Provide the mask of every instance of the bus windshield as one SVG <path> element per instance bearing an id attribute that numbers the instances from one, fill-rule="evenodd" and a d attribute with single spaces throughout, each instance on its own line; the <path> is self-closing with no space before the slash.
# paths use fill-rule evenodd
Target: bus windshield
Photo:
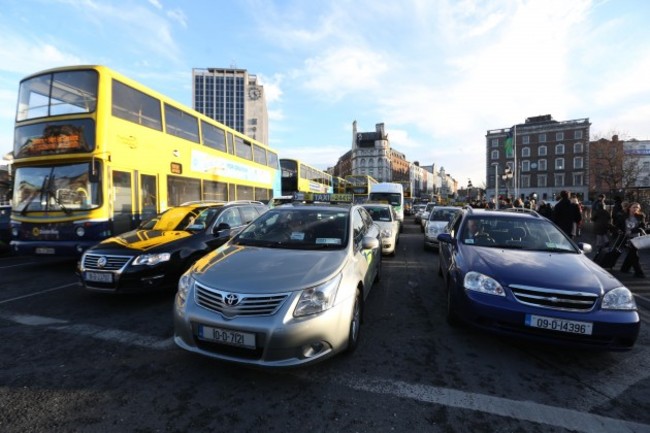
<path id="1" fill-rule="evenodd" d="M 45 212 L 50 211 L 62 211 L 68 214 L 76 210 L 86 210 L 100 207 L 101 201 L 99 181 L 90 180 L 100 178 L 97 173 L 93 176 L 90 172 L 90 163 L 84 163 L 55 166 L 26 167 L 16 169 L 14 183 L 15 187 L 13 196 L 14 210 L 24 214 L 33 211 Z"/>
<path id="2" fill-rule="evenodd" d="M 89 113 L 96 111 L 98 75 L 95 70 L 78 70 L 76 71 L 64 71 L 36 76 L 22 81 L 19 90 L 18 110 L 16 118 L 17 122 L 37 118 L 70 114 Z"/>
<path id="3" fill-rule="evenodd" d="M 377 202 L 386 202 L 394 206 L 400 206 L 402 205 L 401 201 L 402 197 L 399 193 L 377 192 L 370 192 L 370 200 Z"/>

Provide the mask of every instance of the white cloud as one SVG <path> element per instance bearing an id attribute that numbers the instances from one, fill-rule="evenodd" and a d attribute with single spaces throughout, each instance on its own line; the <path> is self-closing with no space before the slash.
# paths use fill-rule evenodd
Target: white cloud
<path id="1" fill-rule="evenodd" d="M 327 50 L 324 55 L 310 58 L 305 61 L 304 69 L 297 74 L 304 80 L 304 85 L 308 90 L 318 92 L 318 97 L 332 101 L 336 101 L 352 94 L 358 94 L 370 90 L 376 90 L 380 84 L 380 78 L 388 69 L 387 61 L 382 54 L 357 47 L 345 47 Z"/>
<path id="2" fill-rule="evenodd" d="M 181 9 L 177 8 L 172 10 L 167 11 L 166 15 L 172 20 L 178 22 L 183 28 L 187 28 L 188 27 L 187 20 L 188 22 L 187 17 Z"/>

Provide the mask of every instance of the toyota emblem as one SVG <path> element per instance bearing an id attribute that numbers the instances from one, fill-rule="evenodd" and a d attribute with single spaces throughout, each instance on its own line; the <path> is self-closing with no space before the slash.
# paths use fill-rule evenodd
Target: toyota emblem
<path id="1" fill-rule="evenodd" d="M 225 296 L 225 303 L 229 306 L 234 306 L 238 304 L 239 302 L 239 297 L 235 294 L 230 293 Z"/>

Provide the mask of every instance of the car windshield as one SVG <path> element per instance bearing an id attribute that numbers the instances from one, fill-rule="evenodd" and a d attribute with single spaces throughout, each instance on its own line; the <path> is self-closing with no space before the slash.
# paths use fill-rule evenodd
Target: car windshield
<path id="1" fill-rule="evenodd" d="M 308 249 L 340 249 L 347 246 L 349 226 L 348 222 L 349 216 L 349 210 L 341 209 L 286 208 L 282 207 L 270 210 L 249 225 L 232 242 L 236 244 L 275 248 Z"/>
<path id="2" fill-rule="evenodd" d="M 567 236 L 554 225 L 544 218 L 513 218 L 489 216 L 469 216 L 460 228 L 460 240 L 466 245 L 487 247 L 541 251 L 578 253 L 579 251 Z"/>
<path id="3" fill-rule="evenodd" d="M 363 206 L 369 213 L 374 221 L 379 222 L 388 222 L 392 221 L 390 209 L 385 206 Z"/>
<path id="4" fill-rule="evenodd" d="M 441 221 L 450 222 L 459 211 L 455 209 L 435 209 L 430 214 L 429 221 Z"/>
<path id="5" fill-rule="evenodd" d="M 197 208 L 175 207 L 169 209 L 158 216 L 143 224 L 140 228 L 163 231 L 170 231 L 187 230 L 194 231 L 202 229 L 207 225 L 217 210 L 216 208 Z"/>

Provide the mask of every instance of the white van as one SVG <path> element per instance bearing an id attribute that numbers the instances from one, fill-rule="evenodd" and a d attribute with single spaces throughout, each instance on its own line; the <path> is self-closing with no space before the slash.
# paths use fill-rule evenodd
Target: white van
<path id="1" fill-rule="evenodd" d="M 404 198 L 403 185 L 401 184 L 389 182 L 383 182 L 371 185 L 368 203 L 377 202 L 390 203 L 396 212 L 398 220 L 400 224 L 400 233 L 403 229 L 404 215 Z"/>

